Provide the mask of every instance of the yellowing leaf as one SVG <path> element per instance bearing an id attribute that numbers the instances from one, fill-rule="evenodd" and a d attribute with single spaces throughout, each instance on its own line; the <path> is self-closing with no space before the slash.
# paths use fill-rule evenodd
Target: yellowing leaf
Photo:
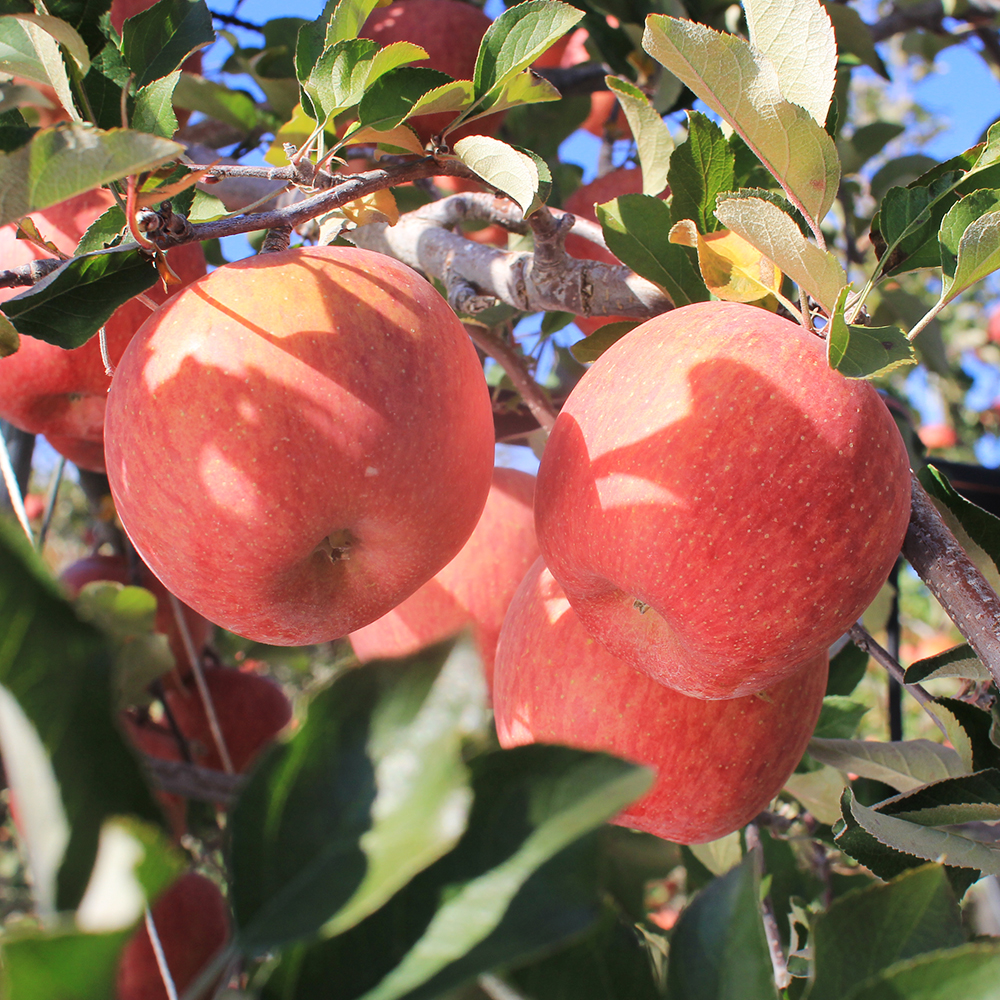
<path id="1" fill-rule="evenodd" d="M 775 65 L 737 36 L 722 34 L 698 23 L 659 15 L 648 16 L 642 46 L 738 132 L 782 186 L 789 199 L 802 211 L 815 233 L 834 201 L 840 178 L 840 164 L 834 141 L 805 109 L 784 99 Z"/>
<path id="2" fill-rule="evenodd" d="M 745 0 L 744 7 L 751 45 L 770 59 L 776 70 L 782 95 L 788 101 L 806 109 L 818 125 L 824 128 L 835 86 L 837 58 L 836 38 L 830 17 L 817 0 Z"/>
<path id="3" fill-rule="evenodd" d="M 288 166 L 290 162 L 283 148 L 284 144 L 290 143 L 298 147 L 308 139 L 316 127 L 316 122 L 307 116 L 300 102 L 295 108 L 290 119 L 282 125 L 276 134 L 269 149 L 264 158 L 266 162 L 274 166 Z"/>
<path id="4" fill-rule="evenodd" d="M 839 293 L 847 284 L 847 277 L 840 263 L 832 253 L 822 250 L 803 236 L 795 222 L 776 205 L 759 198 L 727 198 L 719 202 L 715 214 L 722 223 L 756 247 L 830 314 L 835 311 Z"/>
<path id="5" fill-rule="evenodd" d="M 29 215 L 17 222 L 17 238 L 25 238 L 49 251 L 54 255 L 64 260 L 70 257 L 62 251 L 52 242 L 45 239 Z"/>
<path id="6" fill-rule="evenodd" d="M 398 222 L 400 214 L 392 190 L 385 188 L 367 195 L 341 206 L 341 210 L 346 218 L 358 225 L 362 225 L 374 222 L 387 222 L 391 227 Z"/>
<path id="7" fill-rule="evenodd" d="M 421 156 L 425 151 L 423 145 L 412 129 L 403 124 L 392 129 L 381 131 L 371 127 L 365 127 L 348 134 L 352 144 L 363 144 L 372 143 L 399 148 Z"/>
<path id="8" fill-rule="evenodd" d="M 760 251 L 737 234 L 728 230 L 720 230 L 707 235 L 699 234 L 692 220 L 683 220 L 673 226 L 670 233 L 670 242 L 697 248 L 699 264 L 703 280 L 711 293 L 724 300 L 748 303 L 761 301 L 779 290 L 782 278 L 781 272 Z"/>
<path id="9" fill-rule="evenodd" d="M 19 347 L 19 335 L 16 329 L 7 317 L 0 311 L 0 357 L 8 356 L 16 352 Z"/>

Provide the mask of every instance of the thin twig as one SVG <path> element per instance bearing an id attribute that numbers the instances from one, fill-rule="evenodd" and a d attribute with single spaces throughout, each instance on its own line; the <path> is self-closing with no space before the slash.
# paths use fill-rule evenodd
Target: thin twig
<path id="1" fill-rule="evenodd" d="M 43 520 L 36 543 L 37 548 L 39 552 L 43 549 L 54 511 L 60 484 L 64 473 L 67 460 L 64 455 L 60 457 L 49 488 Z"/>
<path id="2" fill-rule="evenodd" d="M 165 760 L 144 754 L 144 761 L 159 789 L 191 800 L 222 804 L 225 808 L 233 803 L 245 779 L 243 775 L 234 775 L 182 761 Z"/>
<path id="3" fill-rule="evenodd" d="M 771 898 L 769 892 L 761 901 L 761 915 L 772 965 L 774 981 L 779 990 L 785 990 L 791 981 Z M 745 829 L 746 844 L 748 851 L 756 854 L 761 874 L 763 874 L 763 862 L 764 854 L 759 830 L 755 823 L 751 821 Z"/>
<path id="4" fill-rule="evenodd" d="M 464 326 L 474 344 L 496 361 L 504 370 L 541 427 L 549 431 L 556 420 L 557 412 L 546 392 L 533 378 L 524 359 L 507 340 L 495 331 L 467 322 Z"/>
<path id="5" fill-rule="evenodd" d="M 934 703 L 934 698 L 920 684 L 907 684 L 904 679 L 905 671 L 895 658 L 876 641 L 861 624 L 857 623 L 850 630 L 848 634 L 856 646 L 885 668 L 891 677 L 913 696 L 945 736 L 949 738 L 944 724 L 929 707 Z"/>
<path id="6" fill-rule="evenodd" d="M 6 439 L 4 433 L 0 429 L 0 468 L 12 506 L 21 526 L 26 534 L 30 544 L 35 545 L 34 538 L 26 512 L 20 487 L 17 481 Z"/>
<path id="7" fill-rule="evenodd" d="M 205 711 L 210 730 L 226 774 L 233 774 L 235 770 L 221 730 L 211 694 L 207 686 L 200 658 L 194 645 L 181 603 L 173 592 L 168 592 L 176 625 L 180 634 Z"/>
<path id="8" fill-rule="evenodd" d="M 148 904 L 145 908 L 145 924 L 162 982 L 169 1000 L 178 1000 L 178 995 L 156 927 L 151 911 Z"/>

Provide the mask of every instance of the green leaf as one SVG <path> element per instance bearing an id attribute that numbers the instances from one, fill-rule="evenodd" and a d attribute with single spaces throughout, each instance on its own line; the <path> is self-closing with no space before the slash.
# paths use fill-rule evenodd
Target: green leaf
<path id="1" fill-rule="evenodd" d="M 378 3 L 379 0 L 329 0 L 323 12 L 314 24 L 323 29 L 321 36 L 323 42 L 317 54 L 325 47 L 331 46 L 341 41 L 357 38 L 361 28 Z"/>
<path id="2" fill-rule="evenodd" d="M 842 818 L 833 828 L 835 843 L 850 857 L 859 862 L 875 875 L 884 880 L 888 880 L 908 870 L 920 867 L 924 864 L 923 859 L 895 849 L 881 842 L 860 824 L 851 810 L 850 803 L 854 801 L 851 789 L 845 789 L 842 799 Z M 962 897 L 970 886 L 980 878 L 979 870 L 946 865 L 945 870 L 950 883 L 958 898 Z"/>
<path id="3" fill-rule="evenodd" d="M 643 179 L 643 194 L 658 196 L 666 187 L 674 144 L 669 131 L 660 115 L 650 103 L 648 98 L 632 82 L 608 75 L 605 80 L 610 90 L 616 95 L 628 122 L 636 142 Z"/>
<path id="4" fill-rule="evenodd" d="M 414 875 L 452 848 L 463 832 L 470 801 L 467 772 L 462 760 L 462 743 L 470 735 L 469 719 L 481 726 L 484 698 L 479 661 L 467 646 L 433 648 L 406 661 L 372 665 L 345 674 L 312 701 L 307 722 L 289 742 L 275 750 L 252 776 L 232 815 L 232 895 L 242 947 L 253 954 L 315 933 L 325 925 L 325 935 L 338 934 L 373 912 Z"/>
<path id="5" fill-rule="evenodd" d="M 115 204 L 110 207 L 96 220 L 89 226 L 77 246 L 76 255 L 80 255 L 103 249 L 109 246 L 117 245 L 121 238 L 126 226 L 125 213 Z"/>
<path id="6" fill-rule="evenodd" d="M 23 997 L 32 1000 L 104 1000 L 115 995 L 116 980 L 120 953 L 133 932 L 129 929 L 112 933 L 88 934 L 67 930 L 43 936 L 11 937 L 0 948 L 3 962 L 5 995 L 13 999 Z"/>
<path id="7" fill-rule="evenodd" d="M 825 126 L 835 86 L 837 59 L 836 37 L 829 15 L 823 7 L 813 2 L 790 2 L 786 0 L 753 0 L 744 6 L 751 45 L 770 60 L 776 71 L 781 95 L 789 102 L 806 109 L 818 125 Z"/>
<path id="8" fill-rule="evenodd" d="M 454 147 L 456 153 L 465 164 L 486 182 L 504 193 L 521 207 L 523 214 L 528 215 L 539 191 L 540 178 L 538 168 L 532 157 L 515 149 L 507 144 L 488 136 L 469 136 L 458 141 Z M 549 0 L 527 0 L 527 4 L 549 2 Z"/>
<path id="9" fill-rule="evenodd" d="M 1000 190 L 979 190 L 962 198 L 951 207 L 942 220 L 939 238 L 943 276 L 940 303 L 947 303 L 973 284 L 1000 268 Z"/>
<path id="10" fill-rule="evenodd" d="M 995 590 L 1000 586 L 1000 519 L 960 495 L 951 485 L 943 473 L 931 466 L 925 466 L 918 474 L 921 483 L 933 499 L 947 524 L 967 553 Z"/>
<path id="11" fill-rule="evenodd" d="M 173 100 L 174 90 L 181 75 L 179 70 L 169 75 L 156 80 L 138 90 L 135 97 L 135 109 L 130 123 L 136 131 L 149 133 L 169 139 L 177 129 L 177 119 L 173 109 Z"/>
<path id="12" fill-rule="evenodd" d="M 448 83 L 450 79 L 447 75 L 436 70 L 419 67 L 401 67 L 388 72 L 381 77 L 367 89 L 359 105 L 359 121 L 361 126 L 369 126 L 382 130 L 388 130 L 398 125 L 408 116 L 420 99 L 432 90 Z"/>
<path id="13" fill-rule="evenodd" d="M 35 211 L 56 204 L 73 196 L 129 174 L 152 169 L 181 155 L 184 147 L 172 141 L 130 130 L 103 131 L 75 124 L 63 124 L 36 132 L 28 144 L 9 154 L 0 154 L 0 225 L 5 225 Z"/>
<path id="14" fill-rule="evenodd" d="M 488 97 L 476 106 L 476 113 L 467 118 L 462 118 L 464 123 L 518 106 L 559 101 L 561 96 L 559 92 L 550 82 L 528 70 L 523 70 L 511 78 L 502 86 L 493 90 Z"/>
<path id="15" fill-rule="evenodd" d="M 838 52 L 842 62 L 847 62 L 846 56 L 867 65 L 886 80 L 890 79 L 888 72 L 874 45 L 870 26 L 863 21 L 859 13 L 853 8 L 832 0 L 821 0 L 825 9 L 833 24 Z"/>
<path id="16" fill-rule="evenodd" d="M 20 339 L 17 330 L 2 311 L 0 311 L 0 357 L 9 356 L 17 351 L 20 345 Z"/>
<path id="17" fill-rule="evenodd" d="M 667 981 L 670 1000 L 775 1000 L 776 996 L 771 964 L 761 916 L 759 860 L 751 853 L 735 868 L 708 884 L 682 913 L 672 933 Z"/>
<path id="18" fill-rule="evenodd" d="M 837 258 L 832 252 L 821 249 L 802 235 L 793 219 L 771 203 L 762 199 L 733 196 L 719 198 L 715 214 L 723 226 L 737 233 L 764 255 L 821 305 L 830 316 L 837 309 L 838 297 L 847 284 L 847 276 Z"/>
<path id="19" fill-rule="evenodd" d="M 969 774 L 968 769 L 957 752 L 951 748 L 923 739 L 886 743 L 858 740 L 813 738 L 808 747 L 808 753 L 817 760 L 845 772 L 853 773 L 865 778 L 886 783 L 901 792 L 909 791 L 929 783 Z"/>
<path id="20" fill-rule="evenodd" d="M 160 0 L 156 4 L 126 20 L 122 29 L 122 51 L 126 64 L 136 76 L 136 86 L 140 88 L 153 81 L 170 75 L 196 50 L 215 41 L 211 14 L 204 0 Z"/>
<path id="21" fill-rule="evenodd" d="M 363 96 L 371 68 L 373 58 L 378 49 L 377 43 L 368 39 L 349 39 L 337 43 L 323 52 L 303 87 L 316 111 L 315 118 L 317 122 L 326 121 L 340 112 L 358 103 Z"/>
<path id="22" fill-rule="evenodd" d="M 457 112 L 471 105 L 473 98 L 473 84 L 469 81 L 453 81 L 436 87 L 419 98 L 407 118 L 412 118 L 420 115 L 453 111 Z"/>
<path id="23" fill-rule="evenodd" d="M 453 850 L 419 874 L 379 910 L 353 928 L 330 940 L 289 951 L 267 984 L 265 998 L 324 998 L 335 980 L 340 998 L 430 1000 L 495 967 L 509 966 L 587 929 L 599 911 L 595 827 L 642 793 L 650 782 L 650 772 L 611 758 L 560 747 L 535 745 L 479 755 L 469 762 L 474 801 L 465 834 Z"/>
<path id="24" fill-rule="evenodd" d="M 943 723 L 950 741 L 971 772 L 1000 766 L 1000 750 L 993 743 L 991 737 L 992 717 L 989 713 L 967 702 L 950 698 L 937 698 L 926 706 Z"/>
<path id="25" fill-rule="evenodd" d="M 526 68 L 552 44 L 581 20 L 584 12 L 557 0 L 527 0 L 508 9 L 494 20 L 481 41 L 474 77 L 474 96 L 479 99 L 505 84 L 514 76 Z"/>
<path id="26" fill-rule="evenodd" d="M 897 961 L 938 949 L 954 947 L 965 943 L 966 938 L 959 909 L 943 868 L 937 865 L 926 865 L 905 872 L 886 884 L 872 884 L 834 900 L 827 912 L 817 916 L 812 938 L 815 960 L 814 981 L 808 994 L 809 1000 L 840 1000 Z"/>
<path id="27" fill-rule="evenodd" d="M 0 661 L 0 684 L 12 696 L 30 731 L 29 744 L 15 740 L 6 724 L 0 734 L 8 779 L 26 810 L 37 785 L 20 788 L 11 771 L 14 761 L 25 763 L 26 746 L 36 742 L 43 750 L 42 767 L 50 766 L 58 789 L 58 804 L 67 821 L 65 847 L 53 860 L 58 867 L 54 904 L 57 909 L 73 909 L 82 897 L 95 859 L 102 824 L 111 816 L 132 815 L 160 824 L 161 818 L 136 762 L 116 728 L 112 712 L 111 659 L 106 640 L 91 626 L 81 622 L 58 593 L 48 573 L 20 535 L 7 522 L 0 523 L 0 635 L 4 636 L 4 654 Z"/>
<path id="28" fill-rule="evenodd" d="M 876 203 L 880 203 L 889 189 L 896 186 L 905 186 L 916 180 L 938 164 L 936 160 L 923 154 L 912 154 L 892 159 L 881 167 L 872 178 L 870 184 L 870 191 Z"/>
<path id="29" fill-rule="evenodd" d="M 570 350 L 574 358 L 581 363 L 585 364 L 593 362 L 610 347 L 638 325 L 637 321 L 626 320 L 605 324 L 584 339 L 571 346 Z"/>
<path id="30" fill-rule="evenodd" d="M 853 736 L 863 716 L 867 713 L 868 709 L 864 704 L 847 697 L 833 695 L 824 697 L 820 715 L 814 731 L 814 736 L 823 739 L 846 739 Z"/>
<path id="31" fill-rule="evenodd" d="M 816 770 L 794 773 L 785 781 L 784 790 L 793 796 L 821 823 L 831 825 L 841 818 L 840 801 L 843 789 L 847 782 L 843 774 L 831 767 L 825 766 Z"/>
<path id="32" fill-rule="evenodd" d="M 834 201 L 840 177 L 839 161 L 833 140 L 807 110 L 786 100 L 781 93 L 777 73 L 766 58 L 759 66 L 751 46 L 739 36 L 721 34 L 701 24 L 653 14 L 647 20 L 642 47 L 682 81 L 715 112 L 725 119 L 743 138 L 781 185 L 794 205 L 803 212 L 815 232 Z"/>
<path id="33" fill-rule="evenodd" d="M 994 1000 L 1000 971 L 1000 946 L 991 941 L 964 945 L 957 948 L 917 956 L 890 966 L 872 980 L 863 984 L 843 1000 L 851 1000 L 931 1000 Z"/>
<path id="34" fill-rule="evenodd" d="M 543 997 L 548 1000 L 662 1000 L 662 990 L 650 959 L 650 951 L 643 943 L 634 926 L 624 924 L 620 917 L 610 906 L 606 906 L 595 928 L 584 937 L 569 946 L 504 976 L 525 997 Z"/>
<path id="35" fill-rule="evenodd" d="M 709 295 L 698 269 L 696 253 L 690 248 L 670 243 L 669 234 L 674 221 L 669 206 L 661 199 L 639 194 L 624 195 L 596 209 L 609 250 L 636 273 L 660 286 L 678 307 L 697 301 L 708 301 Z"/>
<path id="36" fill-rule="evenodd" d="M 993 768 L 966 775 L 946 779 L 918 788 L 882 802 L 876 808 L 880 814 L 894 816 L 927 826 L 949 826 L 973 822 L 991 822 L 1000 819 L 1000 770 Z"/>
<path id="37" fill-rule="evenodd" d="M 990 681 L 993 677 L 966 642 L 944 652 L 912 663 L 906 670 L 904 679 L 907 684 L 919 683 L 926 680 L 944 677 L 955 677 L 980 681 Z"/>
<path id="38" fill-rule="evenodd" d="M 837 142 L 844 174 L 857 173 L 868 161 L 879 153 L 887 143 L 905 131 L 904 126 L 894 123 L 877 121 L 855 129 L 850 138 L 842 138 Z"/>
<path id="39" fill-rule="evenodd" d="M 828 676 L 827 695 L 839 695 L 846 696 L 852 693 L 865 675 L 869 657 L 867 653 L 857 647 L 852 642 L 848 642 L 831 660 Z"/>
<path id="40" fill-rule="evenodd" d="M 243 91 L 230 89 L 222 85 L 190 73 L 182 72 L 174 92 L 174 105 L 180 108 L 200 112 L 221 122 L 249 132 L 265 122 L 266 117 L 251 96 Z"/>
<path id="41" fill-rule="evenodd" d="M 849 290 L 846 286 L 841 291 L 828 325 L 828 359 L 830 366 L 849 378 L 873 378 L 882 376 L 905 364 L 916 364 L 916 359 L 912 345 L 903 332 L 896 327 L 870 327 L 848 324 L 845 319 L 845 305 Z"/>
<path id="42" fill-rule="evenodd" d="M 118 307 L 155 284 L 158 279 L 157 271 L 148 258 L 137 251 L 115 249 L 101 254 L 73 258 L 29 289 L 6 301 L 4 309 L 18 331 L 67 349 L 81 346 L 103 326 Z"/>
<path id="43" fill-rule="evenodd" d="M 671 192 L 671 213 L 675 221 L 690 219 L 694 221 L 700 234 L 706 235 L 720 228 L 720 223 L 715 215 L 716 199 L 720 193 L 731 190 L 735 183 L 735 154 L 719 126 L 702 113 L 691 111 L 688 115 L 688 135 L 685 141 L 677 146 L 670 159 L 668 178 Z"/>
<path id="44" fill-rule="evenodd" d="M 1000 874 L 1000 850 L 972 840 L 959 834 L 921 825 L 877 811 L 863 805 L 852 796 L 849 790 L 845 790 L 844 813 L 849 809 L 855 821 L 866 831 L 883 845 L 917 858 L 944 863 L 950 866 L 975 870 L 986 874 Z"/>

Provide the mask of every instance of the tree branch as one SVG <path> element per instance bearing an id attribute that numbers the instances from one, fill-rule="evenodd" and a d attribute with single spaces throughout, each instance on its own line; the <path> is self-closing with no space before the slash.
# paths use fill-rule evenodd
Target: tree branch
<path id="1" fill-rule="evenodd" d="M 996 683 L 1000 686 L 1000 599 L 959 544 L 915 475 L 911 474 L 911 519 L 902 550 L 904 556 L 937 599 L 992 675 Z"/>
<path id="2" fill-rule="evenodd" d="M 456 280 L 474 288 L 483 299 L 479 307 L 485 307 L 487 296 L 526 312 L 561 311 L 588 316 L 618 315 L 645 320 L 673 308 L 673 303 L 661 289 L 624 267 L 566 257 L 560 268 L 538 263 L 532 253 L 512 252 L 477 243 L 449 230 L 455 224 L 454 199 L 485 199 L 492 202 L 493 195 L 454 195 L 406 214 L 393 228 L 383 223 L 365 225 L 346 235 L 358 246 L 387 254 L 443 282 L 450 292 Z M 574 222 L 573 231 L 589 229 Z"/>
<path id="3" fill-rule="evenodd" d="M 232 804 L 245 778 L 241 775 L 227 774 L 223 772 L 205 768 L 186 762 L 165 760 L 147 755 L 143 755 L 144 762 L 151 773 L 158 788 L 164 791 L 192 800 L 217 803 L 228 805 Z"/>

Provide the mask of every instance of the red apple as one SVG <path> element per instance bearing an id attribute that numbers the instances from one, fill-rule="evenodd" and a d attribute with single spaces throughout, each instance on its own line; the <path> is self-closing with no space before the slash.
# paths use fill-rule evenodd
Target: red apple
<path id="1" fill-rule="evenodd" d="M 828 656 L 819 652 L 787 678 L 755 695 L 718 702 L 691 698 L 655 682 L 610 654 L 586 632 L 554 578 L 538 559 L 518 589 L 504 623 L 497 654 L 493 707 L 501 746 L 510 747 L 535 742 L 562 743 L 583 749 L 600 750 L 656 768 L 658 777 L 648 793 L 621 813 L 614 821 L 682 844 L 715 840 L 745 825 L 771 801 L 796 767 L 815 727 L 826 689 Z"/>
<path id="2" fill-rule="evenodd" d="M 846 379 L 827 365 L 825 341 L 764 310 L 737 303 L 713 302 L 687 306 L 652 319 L 617 341 L 585 374 L 565 403 L 542 457 L 536 494 L 536 529 L 542 554 L 587 629 L 617 656 L 661 682 L 696 698 L 733 698 L 757 692 L 789 676 L 848 629 L 879 591 L 899 552 L 909 518 L 910 477 L 906 451 L 894 421 L 869 382 Z"/>
<path id="3" fill-rule="evenodd" d="M 480 363 L 461 323 L 431 285 L 406 266 L 381 254 L 351 248 L 313 247 L 261 255 L 221 267 L 183 291 L 148 320 L 121 359 L 108 400 L 106 460 L 117 511 L 135 547 L 165 586 L 210 620 L 259 642 L 293 645 L 331 640 L 368 624 L 398 605 L 450 561 L 472 533 L 489 492 L 494 449 L 491 403 Z"/>
<path id="4" fill-rule="evenodd" d="M 54 450 L 81 469 L 98 473 L 105 473 L 103 434 L 100 440 L 94 441 L 81 438 L 63 436 L 48 434 L 45 438 Z"/>
<path id="5" fill-rule="evenodd" d="M 240 773 L 248 769 L 259 752 L 278 735 L 291 719 L 291 705 L 279 686 L 269 678 L 252 672 L 225 667 L 209 667 L 203 672 L 222 735 L 235 772 Z M 212 734 L 204 704 L 192 677 L 180 689 L 167 689 L 165 697 L 179 728 L 187 739 L 195 762 L 204 767 L 222 771 L 223 762 Z"/>
<path id="6" fill-rule="evenodd" d="M 524 574 L 539 553 L 534 533 L 532 502 L 535 478 L 522 471 L 497 467 L 483 514 L 468 541 L 451 562 L 403 603 L 373 623 L 351 634 L 351 643 L 360 661 L 406 656 L 458 632 L 461 628 L 471 624 L 489 685 L 491 681 L 496 644 L 507 607 Z"/>
<path id="7" fill-rule="evenodd" d="M 0 417 L 28 432 L 44 434 L 55 441 L 54 447 L 82 456 L 81 467 L 100 471 L 94 456 L 65 443 L 71 440 L 101 443 L 107 392 L 110 384 L 96 335 L 81 347 L 69 351 L 25 335 L 16 354 L 0 359 Z M 115 202 L 110 192 L 98 188 L 31 215 L 42 236 L 66 253 L 72 253 L 88 227 Z M 107 347 L 112 363 L 116 365 L 133 334 L 149 316 L 151 310 L 134 298 L 119 308 L 106 324 Z M 0 267 L 13 268 L 50 256 L 26 240 L 17 240 L 15 226 L 0 227 Z M 189 244 L 170 251 L 168 256 L 171 266 L 185 283 L 205 274 L 205 260 L 200 244 Z M 159 282 L 145 293 L 154 301 L 163 302 L 166 297 Z M 0 303 L 24 289 L 0 289 Z"/>
<path id="8" fill-rule="evenodd" d="M 491 23 L 490 19 L 477 7 L 459 0 L 396 0 L 387 6 L 376 8 L 368 18 L 360 32 L 360 37 L 372 39 L 382 46 L 401 41 L 408 41 L 423 47 L 430 58 L 411 65 L 430 67 L 445 73 L 456 79 L 473 79 L 480 43 Z M 453 111 L 415 117 L 409 121 L 425 144 L 433 136 L 442 132 L 457 116 Z M 500 113 L 476 121 L 449 134 L 448 139 L 450 143 L 465 136 L 479 134 L 496 135 L 504 115 Z"/>
<path id="9" fill-rule="evenodd" d="M 989 340 L 996 343 L 1000 343 L 1000 307 L 996 307 L 991 312 L 988 318 L 987 325 L 987 335 Z"/>
<path id="10" fill-rule="evenodd" d="M 128 585 L 134 582 L 125 558 L 115 555 L 91 555 L 72 564 L 60 573 L 60 580 L 74 598 L 86 584 L 97 581 L 109 581 Z M 157 631 L 166 635 L 175 659 L 178 674 L 183 677 L 191 673 L 190 662 L 174 614 L 168 591 L 152 573 L 146 565 L 140 562 L 138 568 L 138 585 L 150 590 L 157 599 L 155 626 Z M 200 652 L 207 643 L 211 632 L 211 624 L 192 609 L 182 604 L 184 616 L 195 649 Z"/>
<path id="11" fill-rule="evenodd" d="M 951 425 L 943 423 L 925 424 L 918 429 L 918 436 L 920 440 L 927 449 L 943 449 L 953 447 L 958 443 L 958 438 L 954 429 Z"/>
<path id="12" fill-rule="evenodd" d="M 176 992 L 182 994 L 230 938 L 228 907 L 218 887 L 204 876 L 190 871 L 177 879 L 156 902 L 151 909 L 154 924 Z M 119 960 L 116 995 L 117 1000 L 167 1000 L 168 996 L 147 929 L 144 923 L 126 945 Z"/>

